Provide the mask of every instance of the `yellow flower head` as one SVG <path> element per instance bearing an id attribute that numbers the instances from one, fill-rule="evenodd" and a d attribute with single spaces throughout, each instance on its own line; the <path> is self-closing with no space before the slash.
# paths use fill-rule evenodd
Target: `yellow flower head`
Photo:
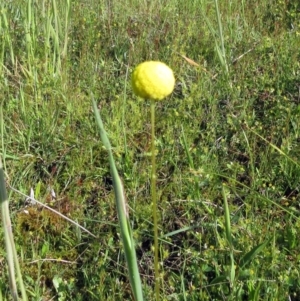
<path id="1" fill-rule="evenodd" d="M 171 94 L 174 88 L 175 84 L 175 79 L 172 70 L 165 64 L 161 62 L 157 61 L 147 61 L 138 65 L 135 69 L 132 75 L 132 84 L 133 90 L 136 95 L 141 97 L 145 99 L 160 100 Z"/>

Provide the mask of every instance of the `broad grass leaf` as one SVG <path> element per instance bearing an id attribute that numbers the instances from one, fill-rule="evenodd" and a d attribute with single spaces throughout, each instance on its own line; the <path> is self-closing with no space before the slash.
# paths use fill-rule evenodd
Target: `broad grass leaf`
<path id="1" fill-rule="evenodd" d="M 216 284 L 225 283 L 225 282 L 228 283 L 228 277 L 224 275 L 220 276 L 219 276 L 215 278 L 211 281 L 210 285 Z"/>
<path id="2" fill-rule="evenodd" d="M 268 240 L 264 242 L 255 247 L 250 251 L 243 256 L 240 261 L 240 269 L 244 268 L 258 253 L 262 252 L 266 245 L 268 244 L 269 240 Z"/>

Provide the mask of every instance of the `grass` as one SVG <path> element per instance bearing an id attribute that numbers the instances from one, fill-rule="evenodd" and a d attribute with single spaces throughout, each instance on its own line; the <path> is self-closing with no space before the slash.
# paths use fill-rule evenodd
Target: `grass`
<path id="1" fill-rule="evenodd" d="M 156 104 L 157 191 L 160 246 L 161 300 L 298 300 L 300 293 L 299 270 L 299 200 L 299 178 L 300 97 L 299 93 L 300 51 L 299 1 L 230 1 L 162 1 L 142 2 L 134 0 L 118 3 L 107 1 L 26 1 L 1 3 L 0 26 L 0 96 L 4 119 L 0 153 L 8 185 L 28 195 L 33 188 L 36 198 L 75 221 L 94 234 L 95 238 L 43 207 L 26 203 L 26 198 L 7 187 L 16 249 L 29 300 L 133 300 L 120 236 L 107 152 L 101 146 L 89 95 L 93 92 L 111 143 L 118 171 L 122 179 L 127 197 L 145 300 L 154 300 L 154 285 L 153 232 L 150 185 L 151 161 L 151 139 L 150 106 L 133 95 L 129 83 L 131 71 L 140 62 L 151 59 L 165 61 L 174 71 L 177 82 L 175 91 L 168 99 Z M 8 283 L 5 248 L 0 247 L 0 300 L 11 300 Z M 191 65 L 180 54 L 201 65 Z M 1 231 L 0 238 L 4 247 L 4 235 Z M 219 21 L 214 3 L 218 3 Z"/>

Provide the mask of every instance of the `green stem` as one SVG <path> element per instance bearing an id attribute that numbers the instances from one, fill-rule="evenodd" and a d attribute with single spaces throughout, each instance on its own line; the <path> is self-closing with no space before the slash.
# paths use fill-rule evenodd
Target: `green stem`
<path id="1" fill-rule="evenodd" d="M 153 212 L 154 230 L 154 255 L 155 277 L 155 295 L 156 301 L 160 300 L 159 299 L 160 282 L 159 281 L 159 272 L 158 249 L 158 225 L 157 210 L 156 187 L 156 162 L 155 139 L 155 101 L 151 99 L 151 146 L 152 160 L 151 183 L 152 208 Z"/>
<path id="2" fill-rule="evenodd" d="M 18 282 L 21 292 L 23 301 L 28 301 L 25 288 L 23 280 L 16 250 L 13 237 L 12 228 L 10 217 L 9 208 L 9 201 L 7 195 L 4 173 L 2 162 L 2 158 L 0 155 L 0 204 L 2 219 L 7 257 L 9 278 L 10 288 L 13 300 L 18 300 L 17 281 L 15 275 L 15 268 L 17 273 Z M 4 146 L 4 139 L 3 141 L 4 133 L 3 108 L 1 104 L 0 109 L 0 128 L 2 139 L 2 146 L 4 155 L 5 155 Z"/>
<path id="3" fill-rule="evenodd" d="M 221 43 L 221 50 L 222 60 L 222 64 L 226 71 L 226 75 L 228 75 L 228 66 L 226 58 L 226 53 L 224 44 L 224 40 L 222 26 L 221 17 L 218 4 L 218 0 L 215 0 L 216 13 L 217 17 L 218 25 L 219 38 Z"/>
<path id="4" fill-rule="evenodd" d="M 7 196 L 4 177 L 4 173 L 2 165 L 2 160 L 0 157 L 0 200 L 1 206 L 2 220 L 4 232 L 4 236 L 7 255 L 8 269 L 10 288 L 13 299 L 14 300 L 18 300 L 16 280 L 15 276 L 15 272 L 13 256 L 11 241 L 10 233 L 12 229 L 9 217 L 8 199 Z"/>

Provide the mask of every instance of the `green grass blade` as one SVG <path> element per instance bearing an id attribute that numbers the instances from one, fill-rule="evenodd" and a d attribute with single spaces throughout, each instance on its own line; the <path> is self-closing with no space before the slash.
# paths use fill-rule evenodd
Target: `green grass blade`
<path id="1" fill-rule="evenodd" d="M 191 155 L 189 150 L 186 138 L 183 126 L 181 126 L 182 134 L 182 140 L 185 152 L 186 153 L 189 165 L 193 170 L 194 168 L 194 163 Z"/>
<path id="2" fill-rule="evenodd" d="M 2 160 L 0 157 L 0 198 L 2 217 L 4 233 L 6 250 L 7 254 L 8 267 L 9 275 L 10 287 L 13 300 L 18 300 L 17 283 L 15 276 L 15 270 L 16 268 L 17 276 L 23 300 L 26 301 L 27 297 L 25 288 L 22 277 L 15 246 L 12 232 L 12 228 L 9 211 L 9 207 L 4 178 L 4 173 L 2 164 Z"/>
<path id="3" fill-rule="evenodd" d="M 255 247 L 250 251 L 243 256 L 240 261 L 240 268 L 242 269 L 259 253 L 263 251 L 263 250 L 269 242 L 270 241 L 266 241 L 260 244 Z"/>
<path id="4" fill-rule="evenodd" d="M 219 284 L 227 283 L 228 279 L 227 276 L 223 275 L 222 275 L 220 276 L 219 276 L 213 279 L 210 283 L 210 285 L 214 285 Z"/>
<path id="5" fill-rule="evenodd" d="M 222 187 L 222 191 L 224 203 L 224 209 L 225 219 L 225 223 L 226 237 L 229 244 L 232 249 L 232 239 L 231 230 L 230 217 L 230 213 L 228 205 L 227 197 L 224 185 Z"/>
<path id="6" fill-rule="evenodd" d="M 218 28 L 219 38 L 221 45 L 221 50 L 218 46 L 217 49 L 218 53 L 221 63 L 226 71 L 227 75 L 228 73 L 228 66 L 226 58 L 226 53 L 224 43 L 223 31 L 222 26 L 221 17 L 219 9 L 218 0 L 213 1 L 215 2 L 216 13 L 218 24 Z"/>
<path id="7" fill-rule="evenodd" d="M 3 226 L 5 241 L 6 253 L 8 263 L 8 267 L 10 287 L 11 292 L 13 299 L 14 300 L 18 300 L 17 288 L 15 274 L 15 270 L 13 256 L 12 246 L 11 244 L 10 233 L 12 229 L 9 216 L 9 211 L 8 202 L 5 184 L 3 167 L 2 166 L 2 160 L 0 157 L 0 195 L 1 209 Z"/>
<path id="8" fill-rule="evenodd" d="M 2 162 L 2 158 L 0 155 L 0 201 L 5 242 L 8 264 L 9 277 L 11 293 L 12 293 L 13 300 L 18 300 L 17 283 L 15 276 L 15 270 L 16 268 L 17 276 L 23 300 L 27 301 L 27 297 L 25 287 L 23 281 L 19 263 L 13 236 L 9 210 L 9 203 L 7 195 L 6 188 L 4 173 Z M 3 151 L 4 153 L 4 130 L 3 113 L 3 109 L 1 105 L 0 110 L 0 117 L 1 141 Z"/>
<path id="9" fill-rule="evenodd" d="M 129 219 L 128 212 L 126 206 L 126 202 L 125 195 L 122 183 L 117 170 L 113 156 L 111 145 L 108 137 L 104 128 L 102 120 L 93 96 L 92 97 L 92 102 L 96 120 L 99 130 L 101 139 L 108 153 L 112 179 L 113 180 L 113 184 L 119 221 L 120 226 L 121 236 L 123 242 L 125 254 L 129 272 L 129 277 L 135 299 L 137 301 L 142 301 L 143 297 L 141 281 L 140 276 L 138 269 L 137 261 L 134 243 L 131 229 Z"/>
<path id="10" fill-rule="evenodd" d="M 226 190 L 224 185 L 222 185 L 222 191 L 224 203 L 225 224 L 226 237 L 230 248 L 230 270 L 229 274 L 230 284 L 232 285 L 235 279 L 235 268 L 234 259 L 233 248 L 234 250 L 232 238 L 231 229 L 230 213 L 227 199 Z"/>

